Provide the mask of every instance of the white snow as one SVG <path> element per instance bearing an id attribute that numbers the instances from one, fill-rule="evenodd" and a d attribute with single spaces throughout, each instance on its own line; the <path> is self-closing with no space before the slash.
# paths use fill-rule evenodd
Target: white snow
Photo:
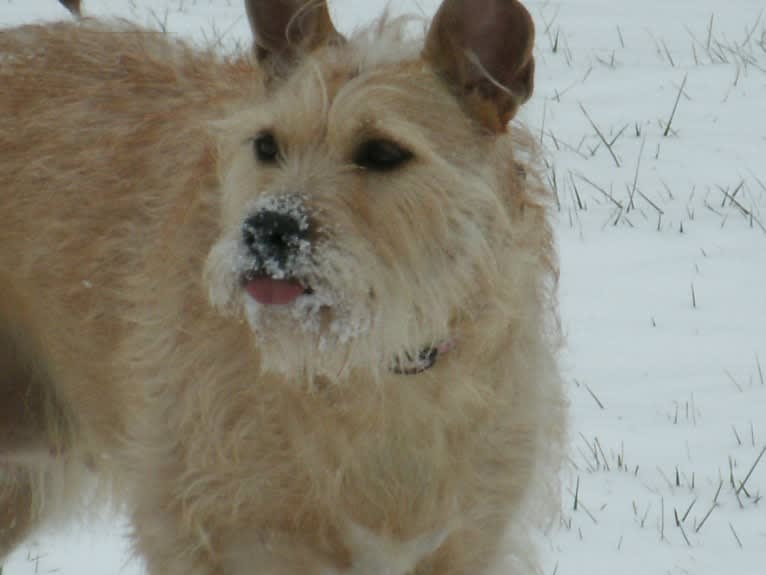
<path id="1" fill-rule="evenodd" d="M 554 0 L 526 2 L 538 23 L 537 92 L 522 118 L 542 139 L 550 165 L 548 175 L 560 201 L 561 301 L 567 340 L 564 361 L 572 408 L 571 462 L 563 477 L 561 518 L 541 540 L 545 575 L 614 574 L 763 575 L 766 571 L 766 501 L 759 500 L 766 490 L 766 455 L 754 466 L 766 446 L 766 31 L 763 0 L 645 0 Z M 129 561 L 121 524 L 110 520 L 94 527 L 44 534 L 9 558 L 2 575 L 141 573 L 140 561 Z M 87 14 L 127 17 L 205 42 L 217 39 L 227 49 L 250 40 L 240 0 L 85 0 Z M 67 16 L 54 0 L 0 0 L 1 26 Z M 347 31 L 381 13 L 386 0 L 338 0 L 330 3 L 339 28 Z M 439 0 L 398 0 L 391 3 L 393 12 L 433 13 Z"/>

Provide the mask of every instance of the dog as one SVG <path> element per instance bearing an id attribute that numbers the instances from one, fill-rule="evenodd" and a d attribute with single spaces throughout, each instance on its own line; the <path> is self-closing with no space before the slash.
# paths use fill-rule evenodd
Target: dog
<path id="1" fill-rule="evenodd" d="M 49 518 L 85 503 L 93 476 L 130 517 L 134 547 L 151 575 L 459 575 L 487 573 L 505 561 L 512 573 L 528 573 L 537 563 L 529 535 L 555 513 L 557 476 L 566 426 L 566 406 L 558 367 L 557 264 L 551 220 L 551 195 L 540 179 L 535 141 L 513 117 L 534 91 L 533 18 L 517 0 L 445 0 L 419 35 L 410 20 L 385 17 L 348 37 L 336 31 L 324 0 L 248 0 L 245 5 L 254 36 L 253 50 L 228 57 L 127 23 L 82 20 L 0 30 L 0 500 L 0 556 L 8 553 Z"/>

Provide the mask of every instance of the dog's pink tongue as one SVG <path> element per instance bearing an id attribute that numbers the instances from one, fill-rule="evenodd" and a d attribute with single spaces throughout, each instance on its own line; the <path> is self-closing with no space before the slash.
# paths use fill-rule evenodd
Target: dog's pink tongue
<path id="1" fill-rule="evenodd" d="M 268 278 L 256 278 L 247 282 L 245 287 L 250 296 L 254 298 L 258 303 L 265 305 L 286 305 L 293 302 L 305 292 L 304 287 L 298 282 L 291 280 L 280 280 Z"/>

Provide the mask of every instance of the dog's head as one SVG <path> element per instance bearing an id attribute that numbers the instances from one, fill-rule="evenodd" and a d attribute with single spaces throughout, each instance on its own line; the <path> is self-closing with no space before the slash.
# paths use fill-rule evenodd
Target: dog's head
<path id="1" fill-rule="evenodd" d="M 323 373 L 337 379 L 360 368 L 376 373 L 416 371 L 439 347 L 462 335 L 465 325 L 485 316 L 508 326 L 509 304 L 524 282 L 516 275 L 539 274 L 524 249 L 526 233 L 544 233 L 521 223 L 529 200 L 523 173 L 514 159 L 514 137 L 507 124 L 533 91 L 533 25 L 530 15 L 517 0 L 444 0 L 423 39 L 409 38 L 401 21 L 384 21 L 347 40 L 334 29 L 324 0 L 249 0 L 247 5 L 264 86 L 264 99 L 236 112 L 220 124 L 221 236 L 208 257 L 206 276 L 211 302 L 223 312 L 246 318 L 255 335 L 264 369 L 290 374 Z"/>

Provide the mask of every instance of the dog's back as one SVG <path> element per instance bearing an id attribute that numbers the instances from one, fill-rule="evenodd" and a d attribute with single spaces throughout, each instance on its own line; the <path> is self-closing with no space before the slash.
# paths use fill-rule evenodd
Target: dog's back
<path id="1" fill-rule="evenodd" d="M 129 317 L 127 294 L 131 280 L 139 274 L 147 250 L 146 237 L 161 237 L 167 231 L 154 229 L 167 219 L 169 209 L 183 210 L 184 198 L 172 196 L 182 189 L 192 193 L 202 182 L 165 186 L 169 172 L 173 178 L 193 177 L 195 165 L 213 161 L 205 121 L 213 115 L 218 100 L 247 93 L 248 83 L 256 89 L 258 78 L 247 62 L 225 63 L 209 53 L 192 50 L 161 35 L 125 25 L 117 29 L 90 23 L 82 25 L 64 23 L 0 31 L 0 157 L 0 212 L 4 217 L 0 230 L 0 265 L 4 279 L 27 307 L 26 337 L 45 341 L 45 356 L 36 359 L 52 369 L 65 403 L 94 405 L 81 411 L 87 419 L 79 425 L 98 428 L 92 437 L 110 437 L 119 426 L 123 413 L 108 369 Z M 188 142 L 181 151 L 171 143 L 178 141 L 171 133 Z"/>
<path id="2" fill-rule="evenodd" d="M 221 113 L 219 103 L 259 90 L 259 75 L 248 59 L 226 62 L 209 52 L 194 50 L 161 34 L 127 25 L 83 22 L 0 30 L 0 214 L 0 398 L 0 558 L 52 511 L 76 503 L 84 465 L 106 471 L 112 467 L 103 456 L 125 442 L 128 414 L 137 412 L 142 392 L 132 381 L 122 386 L 116 358 L 123 353 L 125 336 L 138 321 L 136 288 L 149 259 L 156 262 L 174 223 L 182 221 L 201 188 L 212 186 L 214 153 L 207 122 Z"/>

